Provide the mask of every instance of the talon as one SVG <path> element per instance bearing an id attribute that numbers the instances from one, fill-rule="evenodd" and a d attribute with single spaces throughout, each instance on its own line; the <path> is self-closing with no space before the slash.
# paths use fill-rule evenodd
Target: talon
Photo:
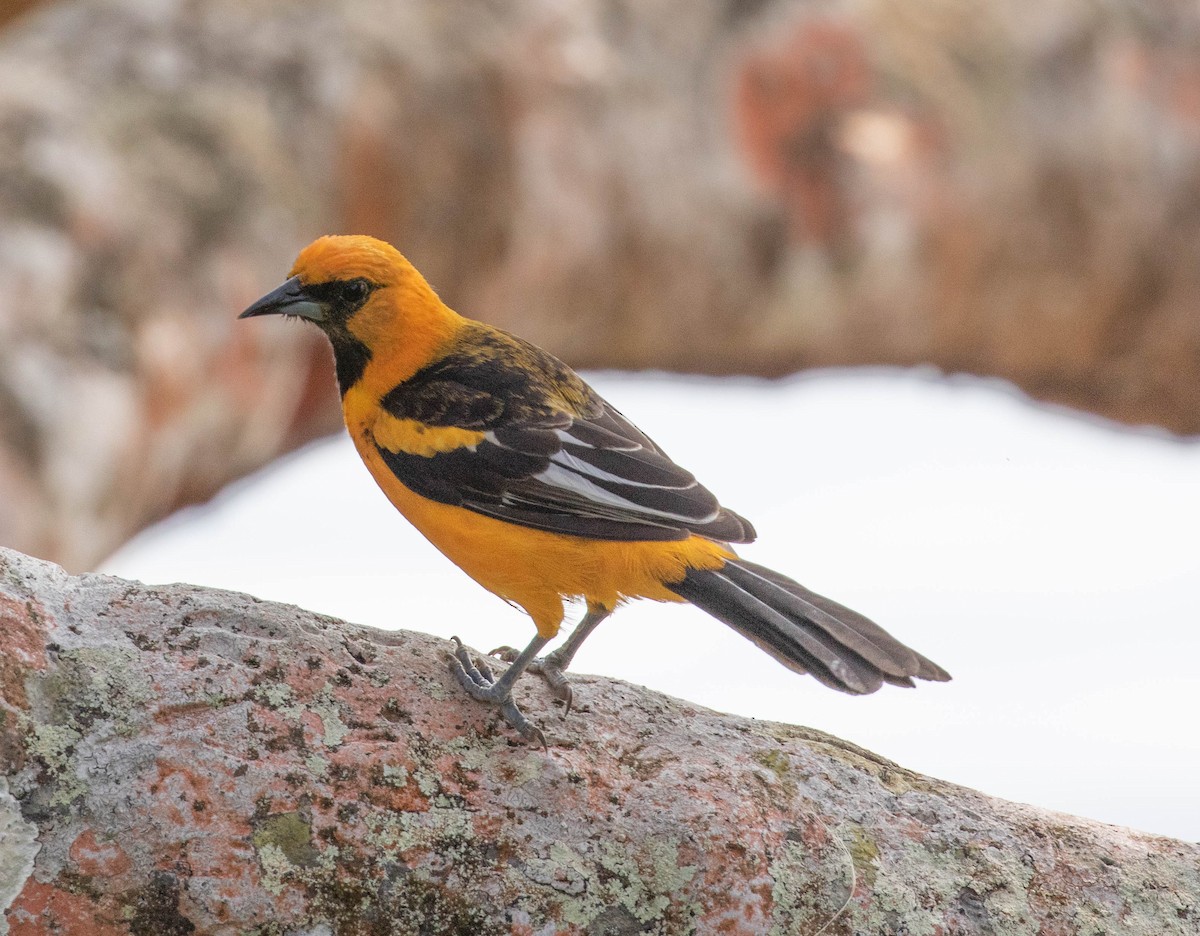
<path id="1" fill-rule="evenodd" d="M 524 651 L 518 652 L 507 645 L 498 647 L 489 654 L 510 664 L 509 668 L 497 681 L 482 659 L 477 666 L 457 638 L 453 638 L 458 646 L 456 657 L 462 667 L 451 667 L 459 680 L 473 697 L 501 706 L 509 723 L 530 740 L 537 740 L 548 749 L 544 736 L 536 727 L 529 724 L 513 703 L 511 715 L 504 707 L 511 698 L 511 688 L 517 677 L 525 670 L 539 674 L 550 688 L 554 697 L 564 703 L 563 719 L 568 717 L 573 707 L 573 690 L 565 673 L 581 643 L 611 612 L 607 607 L 589 605 L 588 611 L 562 647 L 544 657 L 538 658 L 535 654 L 548 642 L 538 636 Z M 504 699 L 503 688 L 510 691 L 509 700 Z"/>
<path id="2" fill-rule="evenodd" d="M 573 690 L 561 664 L 555 654 L 551 654 L 538 661 L 538 667 L 536 671 L 543 677 L 555 698 L 565 703 L 564 718 L 569 715 L 573 702 Z"/>
<path id="3" fill-rule="evenodd" d="M 462 665 L 464 669 L 471 670 L 475 669 L 474 663 L 468 650 L 457 636 L 452 636 L 450 639 L 454 642 L 455 648 L 452 652 L 455 659 Z"/>
<path id="4" fill-rule="evenodd" d="M 457 637 L 452 637 L 455 648 L 450 664 L 451 671 L 469 695 L 476 700 L 496 706 L 507 722 L 527 740 L 536 741 L 548 751 L 548 745 L 543 732 L 529 721 L 517 706 L 512 696 L 512 686 L 529 661 L 546 642 L 543 638 L 536 638 L 523 654 L 518 655 L 503 675 L 496 679 L 491 669 L 483 659 L 476 660 Z"/>
<path id="5" fill-rule="evenodd" d="M 461 684 L 471 692 L 484 689 L 491 686 L 495 681 L 490 669 L 481 663 L 477 666 L 469 651 L 456 636 L 451 638 L 456 643 L 450 668 Z"/>
<path id="6" fill-rule="evenodd" d="M 515 704 L 510 695 L 507 699 L 500 704 L 499 708 L 506 721 L 514 728 L 527 740 L 536 740 L 548 751 L 548 747 L 544 734 L 540 728 L 528 720 Z"/>

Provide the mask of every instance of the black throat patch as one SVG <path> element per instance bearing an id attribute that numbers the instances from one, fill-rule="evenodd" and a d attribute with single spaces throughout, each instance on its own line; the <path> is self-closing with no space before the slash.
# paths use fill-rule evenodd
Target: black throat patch
<path id="1" fill-rule="evenodd" d="M 347 333 L 330 333 L 329 337 L 334 352 L 336 372 L 340 394 L 343 398 L 347 391 L 360 381 L 371 358 L 371 352 L 368 346 Z"/>

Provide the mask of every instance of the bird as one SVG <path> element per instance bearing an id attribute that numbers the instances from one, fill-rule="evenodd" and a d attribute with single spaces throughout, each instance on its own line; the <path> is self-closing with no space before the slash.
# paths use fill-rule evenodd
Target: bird
<path id="1" fill-rule="evenodd" d="M 246 308 L 238 318 L 279 315 L 313 323 L 329 338 L 346 427 L 362 461 L 394 507 L 441 552 L 481 586 L 530 615 L 537 633 L 521 652 L 505 646 L 491 652 L 510 664 L 499 677 L 455 637 L 448 665 L 469 696 L 494 706 L 523 738 L 546 745 L 545 733 L 527 718 L 513 699 L 514 682 L 526 671 L 539 673 L 570 712 L 573 692 L 565 673 L 586 637 L 623 602 L 636 598 L 691 603 L 743 635 L 784 665 L 837 690 L 856 695 L 872 693 L 885 684 L 913 687 L 913 680 L 948 681 L 949 674 L 863 615 L 810 590 L 780 573 L 740 557 L 733 548 L 756 539 L 752 524 L 727 507 L 563 362 L 526 340 L 453 311 L 393 245 L 367 235 L 326 235 L 303 248 L 283 283 Z M 538 656 L 561 629 L 566 601 L 584 600 L 587 613 L 558 650 Z"/>

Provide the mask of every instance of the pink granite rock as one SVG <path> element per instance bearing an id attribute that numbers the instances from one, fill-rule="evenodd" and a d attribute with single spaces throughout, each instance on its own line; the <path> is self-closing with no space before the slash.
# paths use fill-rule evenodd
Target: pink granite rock
<path id="1" fill-rule="evenodd" d="M 577 679 L 578 708 L 565 720 L 536 679 L 518 685 L 524 707 L 547 728 L 549 751 L 523 744 L 491 711 L 465 697 L 447 670 L 448 643 L 422 634 L 373 630 L 243 595 L 188 586 L 151 587 L 102 576 L 70 577 L 55 566 L 0 550 L 0 927 L 14 936 L 50 934 L 261 934 L 521 934 L 981 934 L 1195 934 L 1200 928 L 1200 847 L 997 800 L 914 773 L 817 730 L 730 717 L 603 677 Z"/>

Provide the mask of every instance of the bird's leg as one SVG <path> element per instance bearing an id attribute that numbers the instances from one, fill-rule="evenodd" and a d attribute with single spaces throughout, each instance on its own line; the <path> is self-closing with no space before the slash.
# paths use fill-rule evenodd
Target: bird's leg
<path id="1" fill-rule="evenodd" d="M 589 604 L 587 613 L 560 648 L 542 658 L 529 661 L 526 666 L 529 671 L 541 675 L 557 698 L 565 702 L 564 717 L 569 714 L 573 699 L 573 690 L 565 674 L 576 652 L 595 627 L 611 614 L 611 609 L 599 605 Z M 490 653 L 506 661 L 514 662 L 521 657 L 512 647 L 500 647 Z"/>
<path id="2" fill-rule="evenodd" d="M 527 739 L 536 740 L 546 748 L 546 740 L 541 730 L 530 722 L 518 708 L 512 696 L 512 688 L 514 683 L 549 640 L 540 636 L 535 636 L 528 646 L 511 661 L 511 665 L 499 678 L 495 677 L 485 662 L 473 660 L 470 654 L 457 637 L 451 637 L 457 647 L 450 662 L 450 670 L 470 695 L 477 700 L 496 705 L 509 724 L 517 730 Z"/>

